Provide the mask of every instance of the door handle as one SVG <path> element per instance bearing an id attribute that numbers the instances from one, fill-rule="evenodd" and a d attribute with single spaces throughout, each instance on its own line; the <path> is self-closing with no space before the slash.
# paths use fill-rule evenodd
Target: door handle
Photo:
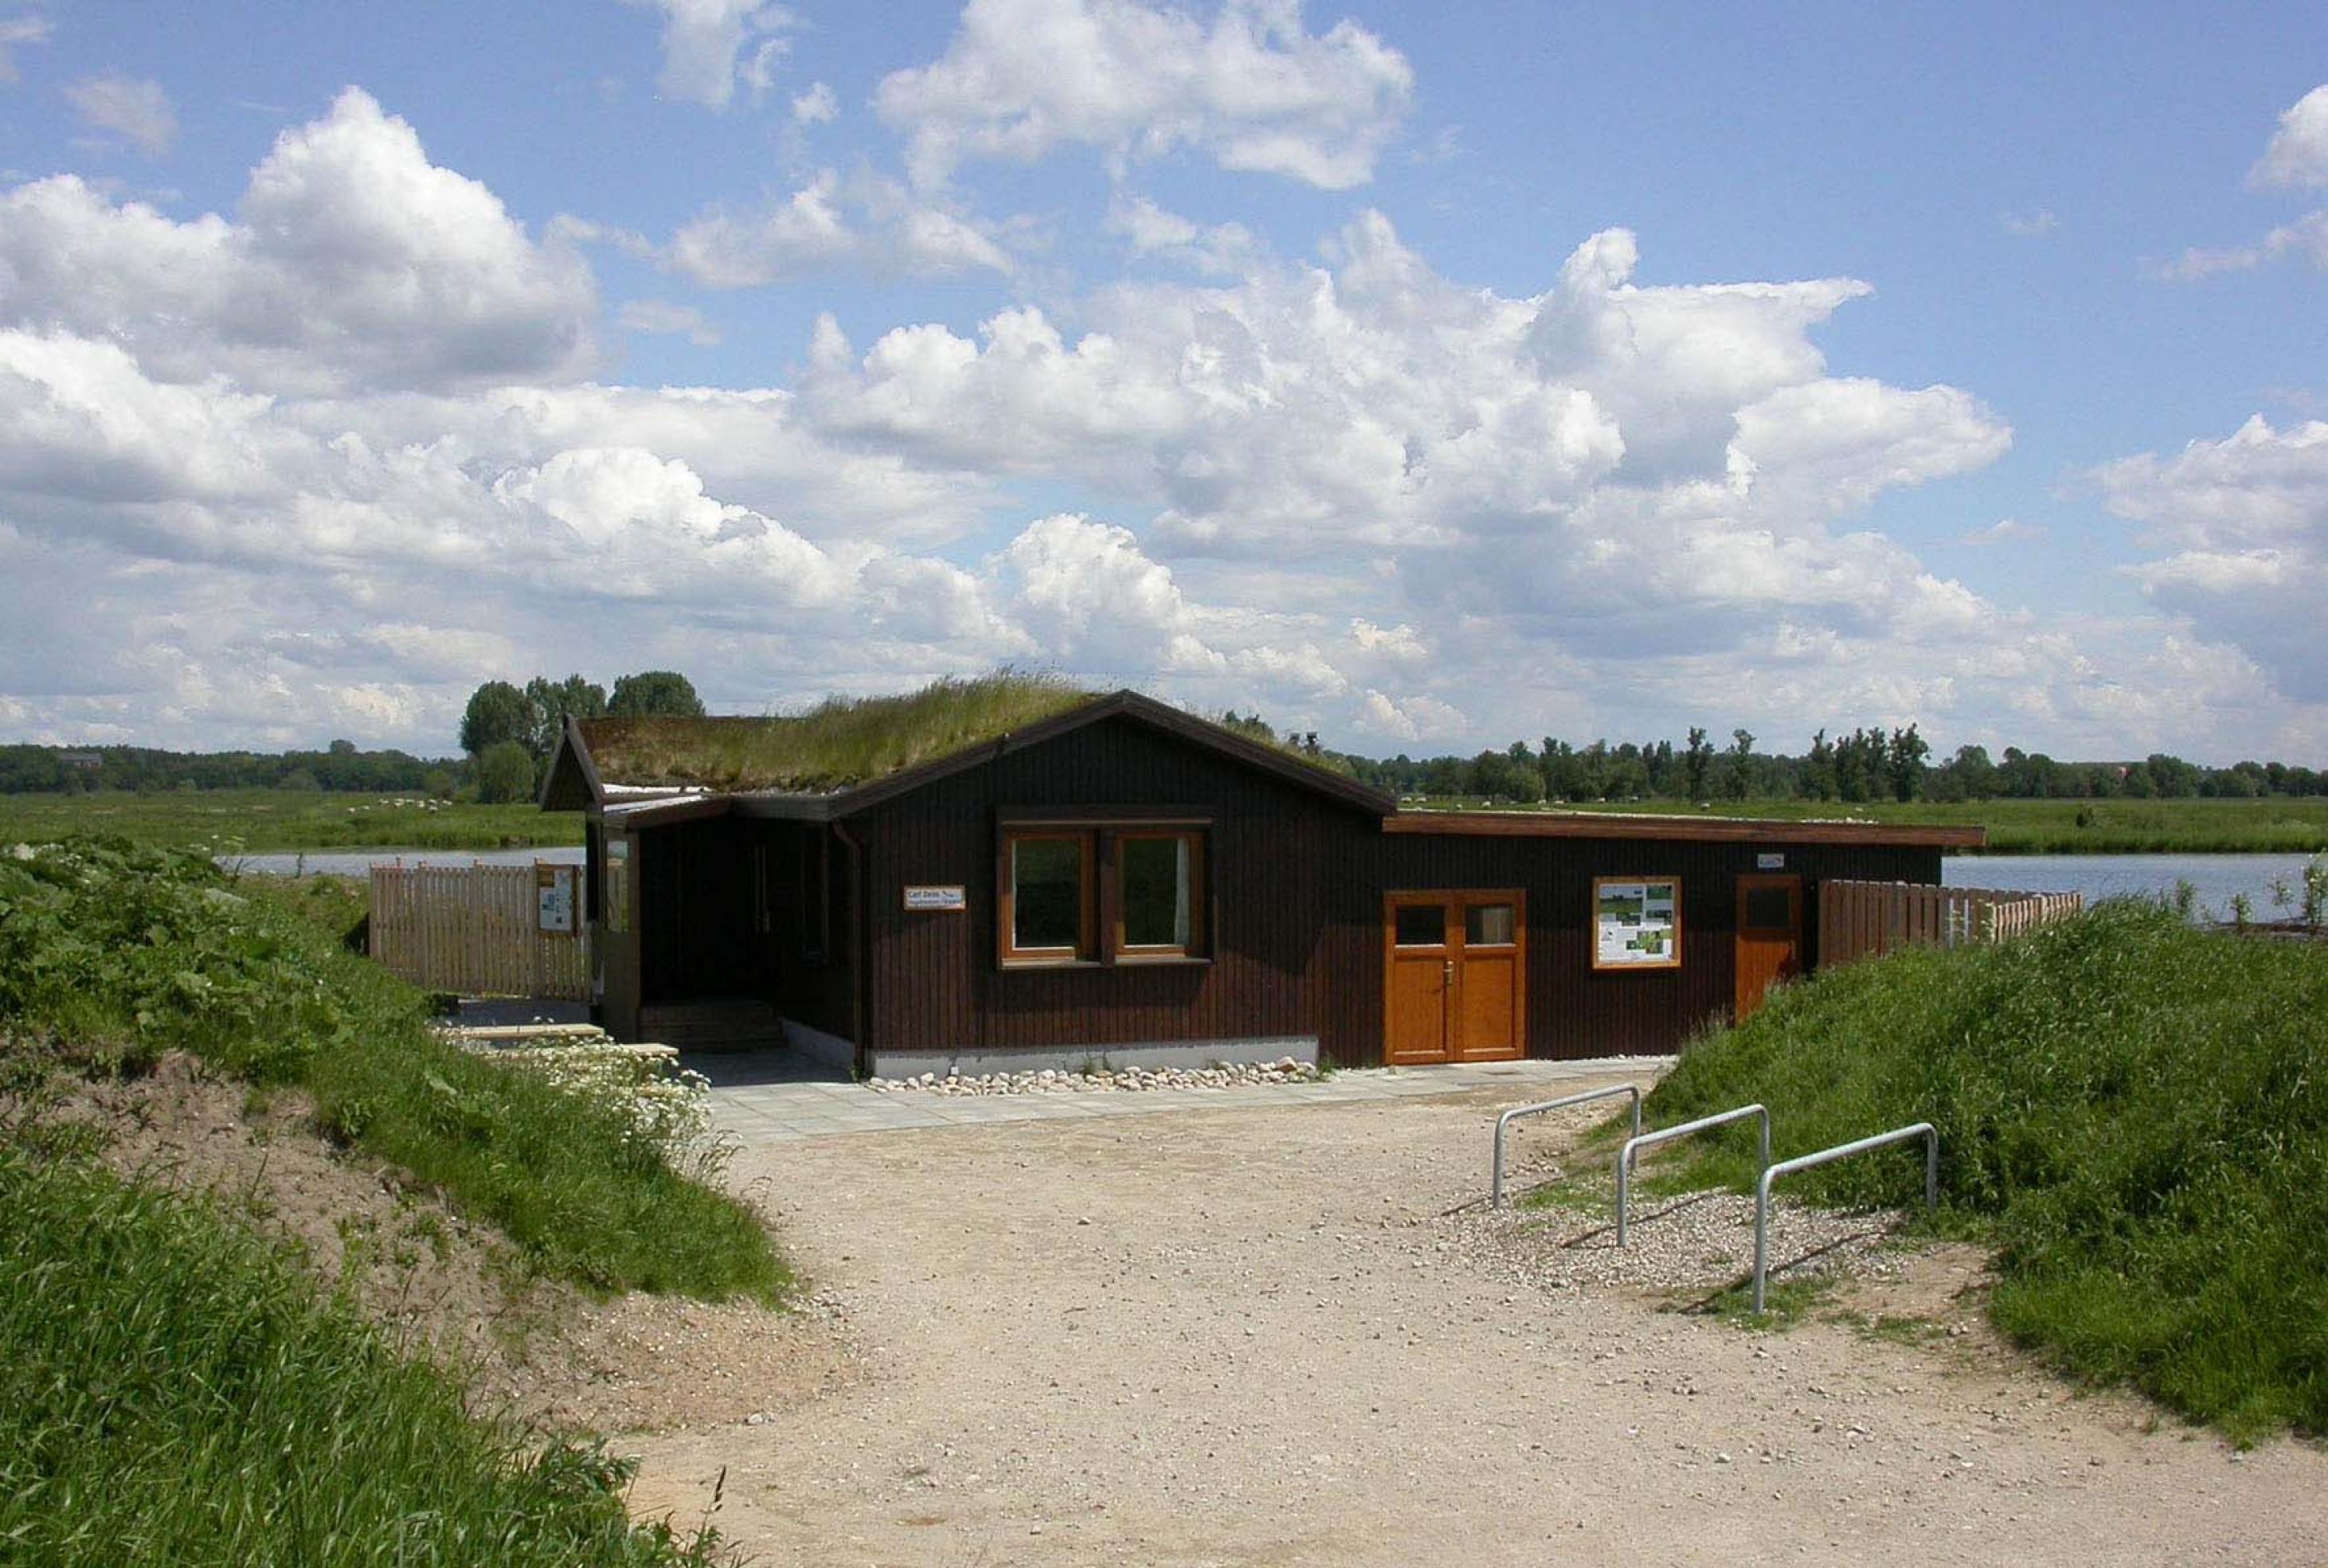
<path id="1" fill-rule="evenodd" d="M 1451 959 L 1443 962 L 1442 968 L 1442 978 L 1443 983 L 1451 985 L 1454 972 Z"/>

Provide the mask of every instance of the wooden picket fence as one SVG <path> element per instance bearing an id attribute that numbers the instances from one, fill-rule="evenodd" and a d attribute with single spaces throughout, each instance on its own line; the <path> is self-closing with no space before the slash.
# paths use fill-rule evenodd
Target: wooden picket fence
<path id="1" fill-rule="evenodd" d="M 465 995 L 589 1000 L 591 976 L 587 936 L 540 931 L 536 866 L 395 867 L 375 865 L 371 872 L 370 952 L 388 970 L 418 987 Z M 570 868 L 578 887 L 580 868 Z"/>
<path id="2" fill-rule="evenodd" d="M 1818 964 L 1824 968 L 1908 946 L 1951 947 L 1966 944 L 1998 942 L 2082 910 L 2082 896 L 2076 893 L 2038 893 L 1887 882 L 1826 880 L 1818 886 Z"/>

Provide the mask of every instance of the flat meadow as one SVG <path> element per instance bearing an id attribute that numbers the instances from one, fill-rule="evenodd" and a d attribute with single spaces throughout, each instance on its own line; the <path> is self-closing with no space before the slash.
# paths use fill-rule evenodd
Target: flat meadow
<path id="1" fill-rule="evenodd" d="M 371 848 L 449 850 L 480 850 L 579 845 L 584 823 L 579 813 L 550 813 L 527 803 L 492 804 L 433 800 L 421 796 L 252 788 L 215 791 L 46 793 L 0 795 L 0 842 L 53 842 L 79 834 L 117 836 L 142 846 L 199 849 L 215 855 Z"/>

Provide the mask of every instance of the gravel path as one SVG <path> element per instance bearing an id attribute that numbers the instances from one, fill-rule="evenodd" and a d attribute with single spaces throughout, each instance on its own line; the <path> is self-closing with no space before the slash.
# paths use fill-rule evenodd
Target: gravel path
<path id="1" fill-rule="evenodd" d="M 853 1382 L 751 1416 L 624 1441 L 643 1459 L 634 1506 L 698 1520 L 724 1480 L 715 1522 L 763 1562 L 828 1564 L 1360 1564 L 1901 1560 L 2070 1563 L 2328 1561 L 2328 1457 L 2283 1442 L 2241 1456 L 2114 1396 L 2079 1397 L 1998 1347 L 1954 1293 L 1975 1272 L 1961 1250 L 1901 1259 L 1875 1310 L 1910 1303 L 1958 1333 L 1912 1346 L 1820 1320 L 1771 1335 L 1657 1306 L 1631 1284 L 1532 1281 L 1523 1226 L 1460 1211 L 1480 1196 L 1496 1097 L 1479 1094 L 1410 1103 L 1217 1111 L 824 1138 L 747 1151 L 735 1171 L 771 1207 L 858 1357 Z M 1562 1131 L 1525 1146 L 1538 1164 Z"/>

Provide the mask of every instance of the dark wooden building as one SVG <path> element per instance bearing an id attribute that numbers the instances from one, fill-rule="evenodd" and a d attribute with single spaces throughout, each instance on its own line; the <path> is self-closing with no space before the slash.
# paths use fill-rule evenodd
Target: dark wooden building
<path id="1" fill-rule="evenodd" d="M 1354 780 L 1129 691 L 1122 691 L 878 778 L 824 790 L 687 786 L 666 758 L 643 764 L 622 719 L 571 724 L 545 787 L 544 806 L 587 812 L 587 898 L 604 1021 L 616 1036 L 686 1045 L 774 1038 L 864 1073 L 1316 1056 L 1343 1066 L 1664 1053 L 1710 1020 L 1750 1010 L 1774 980 L 1807 970 L 1816 949 L 1815 887 L 1825 878 L 1938 883 L 1945 848 L 1979 843 L 1980 830 L 1576 813 L 1414 812 Z M 716 751 L 766 719 L 658 720 Z"/>

